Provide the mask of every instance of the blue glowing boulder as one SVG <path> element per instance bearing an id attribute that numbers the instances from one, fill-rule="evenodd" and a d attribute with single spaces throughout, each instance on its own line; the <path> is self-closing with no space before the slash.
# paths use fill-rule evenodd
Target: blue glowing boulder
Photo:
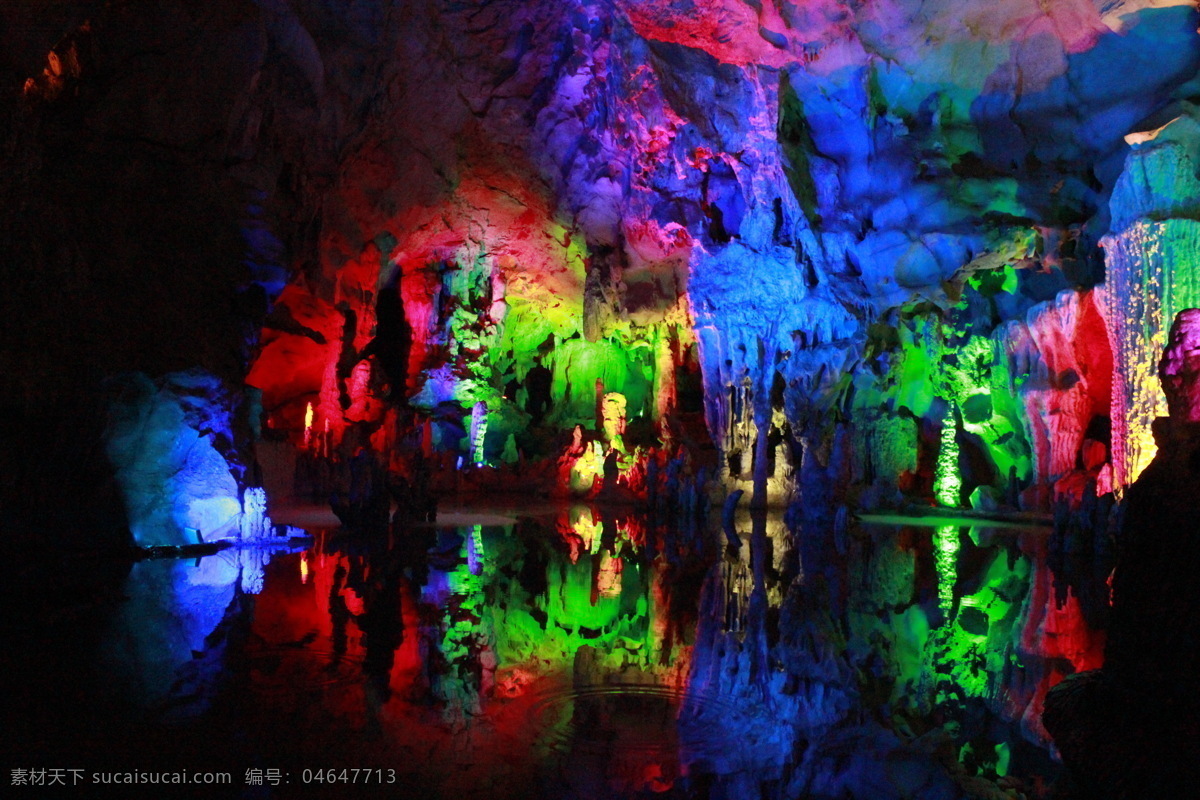
<path id="1" fill-rule="evenodd" d="M 219 408 L 208 409 L 208 413 L 196 414 L 198 406 L 221 405 L 223 396 L 218 379 L 198 373 L 168 376 L 157 382 L 140 373 L 119 378 L 113 385 L 105 447 L 124 496 L 129 524 L 135 543 L 143 547 L 192 544 L 212 540 L 235 528 L 241 508 L 238 486 L 223 455 L 214 447 L 214 438 L 223 435 L 228 441 L 231 432 L 212 428 L 225 426 L 230 416 Z"/>

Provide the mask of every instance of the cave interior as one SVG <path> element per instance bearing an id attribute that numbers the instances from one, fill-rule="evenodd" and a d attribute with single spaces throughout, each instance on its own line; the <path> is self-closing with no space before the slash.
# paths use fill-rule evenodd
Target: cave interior
<path id="1" fill-rule="evenodd" d="M 172 782 L 197 791 L 196 770 L 229 770 L 231 797 L 291 797 L 357 788 L 432 797 L 1054 799 L 1185 797 L 1200 780 L 1200 532 L 1192 505 L 1200 474 L 1200 274 L 1200 9 L 1188 0 L 13 0 L 0 6 L 0 318 L 0 525 L 10 555 L 4 672 L 11 785 Z"/>

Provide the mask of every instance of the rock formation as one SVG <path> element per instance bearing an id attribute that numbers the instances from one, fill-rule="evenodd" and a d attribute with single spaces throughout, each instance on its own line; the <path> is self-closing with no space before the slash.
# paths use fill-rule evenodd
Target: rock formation
<path id="1" fill-rule="evenodd" d="M 1200 595 L 1191 576 L 1200 555 L 1193 519 L 1196 479 L 1200 464 L 1200 371 L 1195 350 L 1200 342 L 1200 309 L 1185 309 L 1176 315 L 1158 370 L 1170 414 L 1153 423 L 1157 454 L 1126 493 L 1124 514 L 1118 537 L 1118 559 L 1112 582 L 1111 626 L 1102 669 L 1083 673 L 1056 688 L 1048 699 L 1045 720 L 1085 797 L 1126 798 L 1141 797 L 1151 784 L 1167 794 L 1188 793 L 1200 777 L 1196 757 L 1200 752 L 1200 683 L 1194 667 L 1200 657 L 1200 638 L 1193 618 L 1200 608 Z"/>
<path id="2" fill-rule="evenodd" d="M 68 411 L 37 402 L 51 393 L 78 407 L 96 401 L 100 378 L 134 368 L 155 376 L 192 366 L 261 391 L 263 418 L 246 415 L 258 435 L 300 443 L 308 406 L 335 446 L 352 425 L 364 426 L 378 451 L 420 446 L 435 463 L 506 465 L 557 457 L 558 436 L 578 424 L 599 433 L 598 400 L 613 392 L 625 396 L 632 443 L 663 448 L 662 424 L 703 452 L 728 489 L 756 489 L 755 503 L 787 503 L 804 449 L 827 447 L 831 421 L 851 418 L 864 449 L 851 468 L 869 503 L 931 498 L 931 463 L 947 408 L 954 407 L 965 501 L 1046 507 L 1088 440 L 1109 444 L 1097 421 L 1108 370 L 1094 333 L 1107 326 L 1113 349 L 1112 481 L 1125 486 L 1147 457 L 1144 347 L 1185 296 L 1187 258 L 1193 125 L 1187 105 L 1200 61 L 1193 10 L 1184 3 L 925 5 L 896 0 L 864 7 L 841 3 L 642 2 L 357 4 L 337 12 L 309 0 L 207 3 L 202 11 L 151 0 L 91 7 L 28 3 L 5 11 L 5 80 L 19 101 L 6 105 L 5 248 L 20 277 L 6 293 L 17 328 L 6 349 L 6 418 L 45 428 Z M 1029 309 L 1076 286 L 1079 320 Z M 63 450 L 19 471 L 50 476 Z M 110 322 L 134 307 L 141 317 L 118 334 Z M 1083 346 L 1054 345 L 1052 328 Z M 1027 319 L 1028 336 L 1003 327 Z M 31 331 L 55 331 L 41 347 Z M 99 440 L 102 424 L 78 435 Z"/>

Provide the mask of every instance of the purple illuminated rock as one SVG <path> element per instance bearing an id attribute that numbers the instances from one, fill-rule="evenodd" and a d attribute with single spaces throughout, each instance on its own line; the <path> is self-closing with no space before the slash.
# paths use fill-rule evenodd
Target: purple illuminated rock
<path id="1" fill-rule="evenodd" d="M 1200 309 L 1185 309 L 1177 315 L 1171 327 L 1168 344 L 1159 363 L 1159 376 L 1166 396 L 1169 414 L 1172 420 L 1190 423 L 1200 422 Z"/>

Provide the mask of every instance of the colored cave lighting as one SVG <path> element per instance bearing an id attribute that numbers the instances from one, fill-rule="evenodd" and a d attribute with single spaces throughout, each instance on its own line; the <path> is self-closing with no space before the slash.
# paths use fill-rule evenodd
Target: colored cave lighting
<path id="1" fill-rule="evenodd" d="M 591 443 L 577 459 L 570 469 L 568 486 L 571 491 L 580 494 L 585 494 L 589 492 L 595 487 L 597 480 L 603 476 L 604 454 L 603 446 L 598 440 Z"/>
<path id="2" fill-rule="evenodd" d="M 478 575 L 482 574 L 482 567 L 481 560 L 484 556 L 482 529 L 482 525 L 475 525 L 470 536 L 467 541 L 467 557 L 468 569 L 471 574 Z"/>
<path id="3" fill-rule="evenodd" d="M 486 460 L 484 447 L 488 426 L 487 404 L 483 401 L 477 401 L 472 408 L 470 431 L 471 436 L 472 460 L 478 466 L 486 465 Z"/>
<path id="4" fill-rule="evenodd" d="M 304 444 L 305 448 L 309 447 L 311 443 L 312 427 L 314 419 L 314 413 L 313 404 L 309 402 L 306 409 L 304 421 Z"/>
<path id="5" fill-rule="evenodd" d="M 573 526 L 574 531 L 582 543 L 583 552 L 596 553 L 601 543 L 602 522 L 594 517 L 593 512 L 588 507 L 577 507 L 572 509 L 572 516 L 579 515 L 574 519 Z M 578 561 L 578 553 L 574 547 L 572 553 L 572 562 Z"/>
<path id="6" fill-rule="evenodd" d="M 939 607 L 944 619 L 948 620 L 953 606 L 955 585 L 957 577 L 957 558 L 960 547 L 958 525 L 943 525 L 937 527 L 934 534 L 935 563 L 938 577 L 937 588 Z"/>
<path id="7" fill-rule="evenodd" d="M 956 526 L 939 526 L 934 533 L 935 558 L 938 577 L 939 605 L 945 617 L 934 638 L 935 674 L 957 689 L 945 696 L 947 702 L 954 703 L 963 698 L 992 698 L 1005 671 L 1017 655 L 1013 648 L 1020 634 L 1017 626 L 1022 625 L 1031 578 L 1031 561 L 1025 554 L 1011 561 L 1007 553 L 997 548 L 981 571 L 971 567 L 963 587 L 978 584 L 976 591 L 963 591 L 957 602 L 958 608 L 952 619 L 948 616 L 953 607 L 961 529 Z M 978 541 L 978 531 L 972 528 L 970 535 L 973 541 Z"/>
<path id="8" fill-rule="evenodd" d="M 602 553 L 601 561 L 596 579 L 596 593 L 601 597 L 619 597 L 621 593 L 621 577 L 623 570 L 623 561 L 618 557 L 614 557 L 609 553 Z"/>
<path id="9" fill-rule="evenodd" d="M 484 655 L 493 651 L 494 635 L 487 612 L 488 606 L 484 588 L 491 577 L 482 558 L 482 531 L 478 525 L 469 532 L 462 530 L 466 557 L 444 574 L 446 593 L 438 603 L 444 614 L 442 625 L 440 649 L 444 662 L 434 683 L 434 691 L 445 703 L 443 713 L 448 720 L 461 720 L 464 713 L 473 715 L 480 713 L 480 693 L 482 689 L 477 665 Z"/>
<path id="10" fill-rule="evenodd" d="M 601 407 L 602 427 L 605 438 L 611 448 L 621 453 L 625 452 L 623 438 L 626 428 L 626 417 L 627 401 L 624 395 L 618 392 L 609 392 L 604 394 Z"/>
<path id="11" fill-rule="evenodd" d="M 243 501 L 243 509 L 239 522 L 239 535 L 242 540 L 251 540 L 264 539 L 273 536 L 273 525 L 270 517 L 267 512 L 268 505 L 266 491 L 261 487 L 250 487 L 245 490 Z"/>
<path id="12" fill-rule="evenodd" d="M 662 630 L 667 622 L 660 620 L 657 628 L 651 624 L 651 613 L 661 613 L 662 606 L 652 601 L 646 564 L 640 562 L 633 548 L 624 543 L 617 552 L 599 546 L 601 525 L 583 505 L 572 511 L 573 525 L 563 518 L 559 529 L 572 540 L 570 551 L 548 547 L 544 589 L 531 595 L 517 568 L 527 556 L 517 538 L 484 539 L 490 548 L 486 573 L 489 600 L 481 623 L 494 637 L 496 658 L 506 673 L 515 669 L 530 674 L 570 675 L 577 650 L 586 645 L 600 656 L 598 668 L 670 671 L 672 662 L 655 644 L 654 630 Z"/>
<path id="13" fill-rule="evenodd" d="M 952 403 L 943 422 L 939 452 L 935 469 L 934 486 L 935 498 L 940 505 L 953 508 L 959 506 L 959 498 L 961 490 L 961 478 L 958 472 L 959 449 L 956 439 L 956 414 Z"/>
<path id="14" fill-rule="evenodd" d="M 301 581 L 302 584 L 307 584 L 309 575 L 308 551 L 303 551 L 299 561 L 299 566 Z"/>

